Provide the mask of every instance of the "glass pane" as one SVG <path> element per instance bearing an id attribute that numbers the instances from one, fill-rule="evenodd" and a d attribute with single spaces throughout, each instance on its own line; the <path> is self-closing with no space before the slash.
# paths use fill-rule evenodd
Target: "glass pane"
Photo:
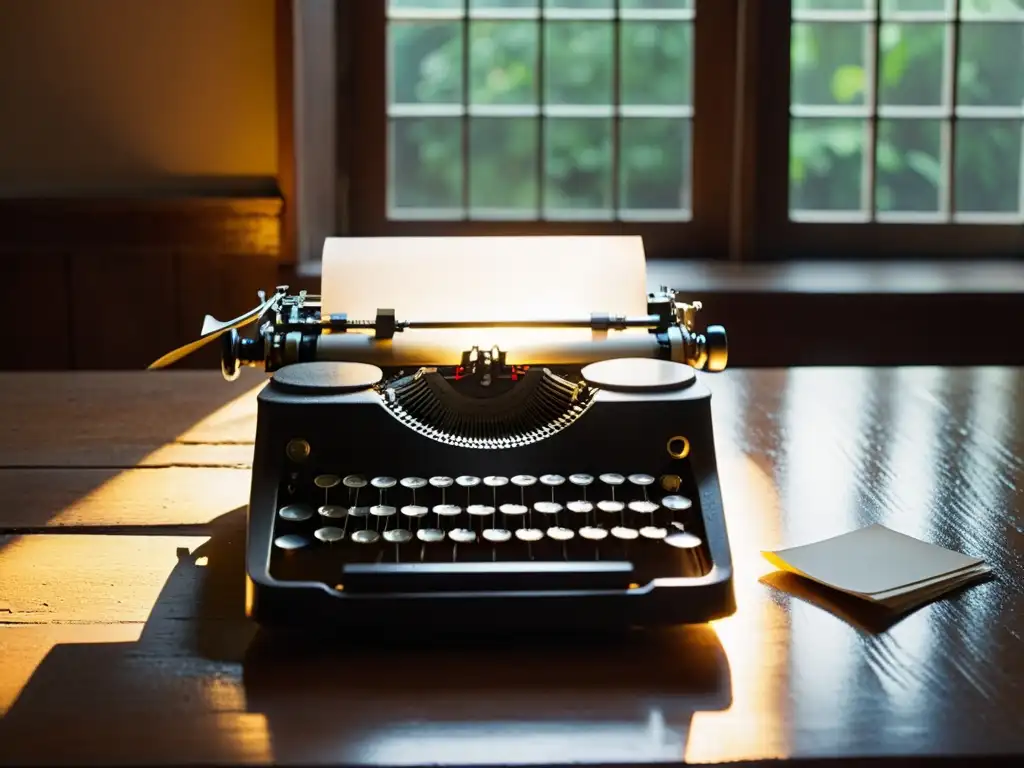
<path id="1" fill-rule="evenodd" d="M 477 104 L 535 104 L 537 100 L 537 74 L 539 29 L 537 22 L 501 21 L 472 21 L 470 25 L 470 102 Z"/>
<path id="2" fill-rule="evenodd" d="M 808 10 L 813 11 L 869 11 L 874 9 L 874 0 L 793 0 L 792 7 L 794 11 Z"/>
<path id="3" fill-rule="evenodd" d="M 1024 107 L 1024 24 L 1009 23 L 1005 24 L 963 23 L 961 29 L 958 75 L 958 101 L 960 105 Z"/>
<path id="4" fill-rule="evenodd" d="M 691 165 L 690 122 L 686 120 L 657 118 L 637 118 L 622 120 L 620 134 L 620 190 L 619 206 L 624 209 L 643 210 L 691 210 Z"/>
<path id="5" fill-rule="evenodd" d="M 390 90 L 392 103 L 462 103 L 461 72 L 462 40 L 461 22 L 402 22 L 389 23 Z"/>
<path id="6" fill-rule="evenodd" d="M 961 120 L 956 125 L 956 210 L 962 212 L 1016 212 L 1020 211 L 1022 122 L 1015 120 Z"/>
<path id="7" fill-rule="evenodd" d="M 457 118 L 394 119 L 389 144 L 391 150 L 390 165 L 391 206 L 396 208 L 461 209 L 462 166 L 461 145 L 461 121 Z"/>
<path id="8" fill-rule="evenodd" d="M 623 104 L 690 105 L 692 96 L 692 25 L 688 22 L 644 22 L 624 21 L 621 27 L 621 96 Z"/>
<path id="9" fill-rule="evenodd" d="M 545 26 L 545 102 L 552 104 L 610 104 L 612 97 L 613 24 L 609 22 L 593 21 L 573 21 L 569 22 L 548 22 Z"/>
<path id="10" fill-rule="evenodd" d="M 665 9 L 676 10 L 694 10 L 694 0 L 620 0 L 620 8 L 625 9 L 644 9 L 661 10 Z"/>
<path id="11" fill-rule="evenodd" d="M 868 23 L 793 23 L 792 28 L 791 59 L 792 63 L 792 103 L 798 105 L 862 105 L 868 101 L 870 73 L 866 66 L 866 55 L 869 49 Z"/>
<path id="12" fill-rule="evenodd" d="M 535 119 L 473 118 L 470 125 L 470 207 L 477 209 L 516 209 L 535 214 L 538 204 L 537 163 L 538 126 Z"/>
<path id="13" fill-rule="evenodd" d="M 545 0 L 545 6 L 552 9 L 559 8 L 592 9 L 610 9 L 614 7 L 614 0 Z"/>
<path id="14" fill-rule="evenodd" d="M 880 27 L 880 43 L 881 63 L 879 75 L 879 102 L 886 105 L 924 105 L 937 106 L 943 104 L 948 28 L 947 24 L 915 23 L 910 24 L 886 23 Z"/>
<path id="15" fill-rule="evenodd" d="M 593 212 L 608 211 L 612 206 L 611 177 L 611 120 L 566 118 L 546 120 L 545 130 L 545 207 L 554 210 L 577 210 Z"/>
<path id="16" fill-rule="evenodd" d="M 845 120 L 825 119 L 793 119 L 791 131 L 790 173 L 790 211 L 862 211 L 862 192 L 864 188 L 864 154 L 867 138 L 867 121 L 856 119 Z"/>
<path id="17" fill-rule="evenodd" d="M 882 17 L 885 18 L 893 14 L 901 13 L 905 14 L 918 13 L 927 13 L 931 14 L 942 13 L 952 17 L 953 7 L 953 0 L 882 0 Z"/>
<path id="18" fill-rule="evenodd" d="M 541 0 L 470 0 L 470 9 L 480 8 L 523 9 L 537 9 L 540 5 Z"/>
<path id="19" fill-rule="evenodd" d="M 878 125 L 876 205 L 878 210 L 884 212 L 940 212 L 940 191 L 948 175 L 942 166 L 942 120 L 881 120 Z"/>
<path id="20" fill-rule="evenodd" d="M 654 10 L 662 10 L 666 9 L 677 10 L 693 10 L 693 0 L 620 0 L 620 7 L 624 9 L 643 8 L 648 8 Z"/>
<path id="21" fill-rule="evenodd" d="M 463 9 L 463 0 L 388 0 L 388 10 L 401 10 L 405 11 L 414 10 Z"/>
<path id="22" fill-rule="evenodd" d="M 961 16 L 968 19 L 973 18 L 1024 18 L 1024 0 L 961 0 Z"/>

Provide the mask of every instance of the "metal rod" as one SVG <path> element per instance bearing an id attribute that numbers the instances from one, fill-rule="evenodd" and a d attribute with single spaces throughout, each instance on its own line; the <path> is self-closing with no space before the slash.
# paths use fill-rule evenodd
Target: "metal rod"
<path id="1" fill-rule="evenodd" d="M 422 321 L 397 322 L 395 326 L 411 329 L 460 329 L 483 328 L 590 328 L 594 327 L 625 328 L 649 328 L 660 324 L 660 318 L 656 315 L 634 317 L 616 316 L 607 316 L 597 320 L 590 318 L 572 318 L 541 320 L 460 321 L 456 320 Z"/>

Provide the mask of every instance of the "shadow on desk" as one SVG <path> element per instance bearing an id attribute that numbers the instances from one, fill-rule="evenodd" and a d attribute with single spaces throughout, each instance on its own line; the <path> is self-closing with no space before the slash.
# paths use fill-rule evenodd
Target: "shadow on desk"
<path id="1" fill-rule="evenodd" d="M 301 635 L 260 631 L 243 617 L 244 509 L 219 518 L 208 542 L 190 552 L 182 551 L 136 642 L 54 645 L 0 723 L 0 763 L 43 762 L 325 762 L 372 765 L 477 764 L 608 762 L 682 762 L 693 713 L 728 709 L 731 699 L 730 667 L 714 630 L 704 625 L 645 635 L 470 639 L 441 643 L 416 635 L 387 638 Z"/>

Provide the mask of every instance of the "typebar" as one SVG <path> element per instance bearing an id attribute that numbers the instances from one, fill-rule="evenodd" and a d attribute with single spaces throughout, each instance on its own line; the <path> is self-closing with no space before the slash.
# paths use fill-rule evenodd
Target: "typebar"
<path id="1" fill-rule="evenodd" d="M 503 562 L 346 564 L 343 568 L 343 581 L 346 591 L 356 593 L 389 593 L 594 590 L 628 589 L 633 577 L 633 565 L 625 561 L 567 562 L 509 562 Z"/>

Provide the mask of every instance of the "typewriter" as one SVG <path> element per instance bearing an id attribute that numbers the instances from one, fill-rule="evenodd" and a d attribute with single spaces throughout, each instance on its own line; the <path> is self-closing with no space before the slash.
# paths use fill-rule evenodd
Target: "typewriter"
<path id="1" fill-rule="evenodd" d="M 629 628 L 705 622 L 734 612 L 732 569 L 716 464 L 710 394 L 700 377 L 727 366 L 727 337 L 722 326 L 696 327 L 701 305 L 664 286 L 640 297 L 638 315 L 622 315 L 595 306 L 586 315 L 467 319 L 411 316 L 400 306 L 381 306 L 361 317 L 325 305 L 324 297 L 280 286 L 244 316 L 222 323 L 208 316 L 199 340 L 156 361 L 150 368 L 164 368 L 204 344 L 219 340 L 223 376 L 234 380 L 243 366 L 257 366 L 269 374 L 258 403 L 246 550 L 246 614 L 264 626 L 318 625 L 358 630 L 443 626 L 450 630 Z M 531 333 L 529 343 L 490 343 L 495 331 Z M 456 331 L 462 347 L 438 340 Z"/>

